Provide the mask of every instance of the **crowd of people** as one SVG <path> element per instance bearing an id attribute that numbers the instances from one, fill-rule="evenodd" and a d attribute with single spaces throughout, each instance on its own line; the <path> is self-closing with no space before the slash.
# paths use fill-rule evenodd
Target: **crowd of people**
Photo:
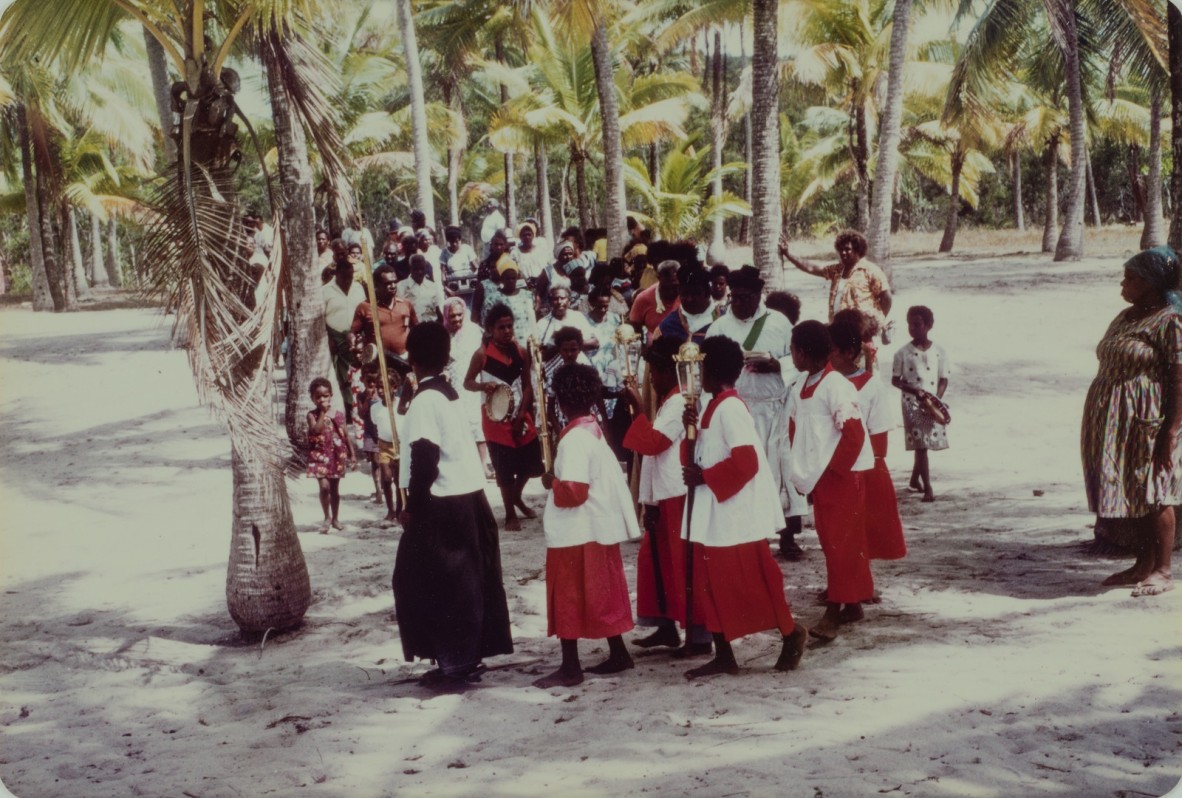
<path id="1" fill-rule="evenodd" d="M 865 258 L 867 241 L 855 231 L 838 234 L 832 265 L 798 259 L 782 240 L 781 257 L 803 272 L 829 280 L 828 322 L 800 321 L 801 301 L 789 292 L 768 291 L 757 268 L 706 267 L 693 243 L 652 241 L 637 223 L 620 257 L 606 258 L 599 231 L 564 230 L 555 243 L 542 239 L 534 219 L 508 230 L 495 212 L 474 249 L 458 228 L 447 228 L 442 250 L 419 216 L 407 227 L 393 224 L 373 271 L 373 303 L 355 268 L 369 245 L 355 229 L 347 241 L 323 238 L 326 322 L 344 413 L 329 415 L 330 383 L 320 378 L 311 387 L 309 475 L 320 480 L 325 532 L 340 527 L 337 483 L 355 457 L 353 436 L 372 466 L 376 499 L 402 527 L 393 589 L 405 654 L 437 662 L 424 681 L 452 686 L 480 678 L 483 658 L 512 650 L 499 558 L 498 530 L 515 531 L 537 512 L 523 500 L 527 482 L 540 477 L 544 488 L 548 630 L 561 641 L 561 664 L 539 687 L 572 686 L 584 680 L 577 640 L 606 639 L 609 657 L 585 672 L 618 673 L 634 666 L 623 636 L 637 624 L 652 630 L 633 644 L 642 649 L 667 648 L 675 658 L 714 656 L 685 674 L 691 678 L 738 671 L 731 641 L 759 631 L 777 630 L 784 642 L 775 669 L 795 670 L 810 639 L 829 642 L 879 600 L 870 564 L 906 555 L 893 481 L 884 461 L 895 412 L 877 361 L 878 345 L 892 336 L 892 298 L 884 272 Z M 905 447 L 915 455 L 908 488 L 934 499 L 928 451 L 947 448 L 949 358 L 930 336 L 936 320 L 931 308 L 914 305 L 905 314 L 910 340 L 895 353 L 888 383 L 900 391 Z M 827 587 L 815 598 L 825 611 L 808 629 L 797 623 L 785 597 L 783 572 L 768 541 L 777 541 L 781 559 L 800 560 L 802 519 L 811 513 L 825 561 Z M 1168 576 L 1168 557 L 1147 530 L 1145 556 L 1111 582 L 1161 584 Z M 639 537 L 635 613 L 630 601 L 619 544 Z M 486 480 L 496 480 L 504 513 L 499 527 L 483 491 Z M 695 386 L 683 363 L 694 354 L 699 367 Z M 1097 503 L 1131 500 L 1105 495 L 1103 481 Z"/>

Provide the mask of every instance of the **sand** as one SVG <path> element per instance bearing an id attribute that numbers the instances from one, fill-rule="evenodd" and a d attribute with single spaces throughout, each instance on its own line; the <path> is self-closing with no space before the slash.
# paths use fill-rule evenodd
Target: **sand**
<path id="1" fill-rule="evenodd" d="M 459 694 L 435 694 L 413 682 L 429 665 L 403 662 L 389 584 L 399 530 L 380 523 L 367 472 L 344 480 L 343 533 L 319 536 L 315 484 L 296 478 L 288 484 L 315 596 L 303 629 L 244 646 L 224 608 L 224 585 L 231 508 L 228 439 L 197 403 L 184 355 L 168 345 L 167 321 L 150 309 L 50 315 L 13 307 L 0 312 L 0 645 L 0 780 L 21 798 L 68 796 L 696 795 L 707 796 L 1160 796 L 1182 776 L 1182 590 L 1149 600 L 1098 584 L 1123 563 L 1086 554 L 1093 530 L 1081 487 L 1077 432 L 1084 394 L 1095 371 L 1094 345 L 1121 304 L 1117 253 L 1063 265 L 1037 255 L 897 262 L 897 319 L 910 304 L 928 304 L 937 315 L 932 337 L 948 350 L 956 369 L 946 398 L 954 411 L 950 449 L 931 455 L 937 502 L 925 505 L 903 488 L 912 461 L 894 432 L 890 457 L 910 549 L 907 559 L 874 566 L 883 601 L 831 645 L 809 649 L 797 673 L 773 672 L 779 640 L 765 633 L 735 643 L 742 674 L 686 683 L 683 665 L 662 655 L 637 656 L 637 670 L 568 689 L 536 690 L 529 682 L 556 665 L 559 644 L 546 636 L 541 521 L 501 535 L 516 654 L 494 659 L 481 684 Z M 783 565 L 790 602 L 805 624 L 821 615 L 811 598 L 823 585 L 823 559 L 809 528 L 806 561 Z M 790 272 L 784 278 L 805 300 L 805 318 L 823 314 L 825 283 Z M 604 654 L 601 642 L 582 643 L 585 664 Z M 635 545 L 624 547 L 629 579 L 635 579 Z M 535 481 L 526 497 L 539 510 L 544 497 Z"/>

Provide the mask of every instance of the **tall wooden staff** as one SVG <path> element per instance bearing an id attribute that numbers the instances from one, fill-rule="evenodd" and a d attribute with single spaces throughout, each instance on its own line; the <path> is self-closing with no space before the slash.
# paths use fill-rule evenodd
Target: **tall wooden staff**
<path id="1" fill-rule="evenodd" d="M 395 399 L 390 395 L 386 358 L 380 332 L 380 324 L 370 252 L 367 241 L 363 238 L 361 242 L 364 280 L 372 312 L 372 320 L 380 375 L 381 389 L 389 415 L 392 443 L 396 459 L 400 459 L 400 445 L 395 416 Z M 402 500 L 404 509 L 406 502 L 405 490 L 400 484 L 397 489 Z M 400 482 L 396 475 L 395 483 Z"/>
<path id="2" fill-rule="evenodd" d="M 674 358 L 680 392 L 687 403 L 696 406 L 701 393 L 701 365 L 704 358 L 698 345 L 690 341 L 682 344 Z M 686 503 L 685 544 L 685 599 L 686 613 L 685 624 L 686 634 L 690 636 L 693 619 L 693 573 L 692 520 L 696 487 L 687 490 Z M 698 430 L 696 425 L 686 425 L 686 438 L 688 445 L 688 455 L 690 464 L 696 462 L 696 445 Z"/>
<path id="3" fill-rule="evenodd" d="M 535 402 L 535 411 L 538 417 L 536 424 L 542 451 L 542 456 L 545 473 L 552 473 L 553 463 L 551 450 L 550 429 L 546 406 L 544 365 L 541 358 L 541 348 L 534 337 L 530 336 L 527 341 L 527 353 L 530 359 Z"/>

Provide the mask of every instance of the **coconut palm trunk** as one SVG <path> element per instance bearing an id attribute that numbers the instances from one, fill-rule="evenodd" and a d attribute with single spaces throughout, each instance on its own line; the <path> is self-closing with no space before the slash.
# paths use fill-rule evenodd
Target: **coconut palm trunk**
<path id="1" fill-rule="evenodd" d="M 575 167 L 576 201 L 580 230 L 585 231 L 593 226 L 591 212 L 586 172 L 586 155 L 575 148 L 572 143 L 570 158 Z"/>
<path id="2" fill-rule="evenodd" d="M 898 171 L 898 148 L 901 136 L 901 120 L 904 94 L 903 76 L 912 0 L 896 0 L 893 15 L 885 105 L 879 120 L 878 154 L 870 204 L 870 220 L 866 230 L 869 258 L 890 274 L 890 238 L 895 178 Z"/>
<path id="3" fill-rule="evenodd" d="M 943 253 L 952 252 L 958 227 L 960 202 L 960 185 L 965 155 L 959 148 L 951 154 L 951 184 L 949 202 L 944 232 L 939 248 L 939 252 Z"/>
<path id="4" fill-rule="evenodd" d="M 30 268 L 32 273 L 33 305 L 34 311 L 51 311 L 56 309 L 43 255 L 39 206 L 35 181 L 33 175 L 33 156 L 27 120 L 27 112 L 23 104 L 15 110 L 21 156 L 22 179 L 26 204 L 26 213 L 29 229 Z"/>
<path id="5" fill-rule="evenodd" d="M 503 157 L 503 162 L 505 193 L 505 213 L 507 225 L 515 229 L 518 216 L 513 157 L 511 152 L 504 152 Z M 503 65 L 505 61 L 504 44 L 499 34 L 494 43 L 496 61 Z M 509 94 L 507 85 L 500 83 L 499 92 L 502 106 L 508 102 Z"/>
<path id="6" fill-rule="evenodd" d="M 260 50 L 265 67 L 278 156 L 278 167 L 282 201 L 281 245 L 289 275 L 287 375 L 288 381 L 285 402 L 285 427 L 289 441 L 297 452 L 303 452 L 306 446 L 305 389 L 312 379 L 329 373 L 330 369 L 320 275 L 315 239 L 314 189 L 305 132 L 295 113 L 280 61 L 283 45 L 282 40 L 274 30 Z"/>
<path id="7" fill-rule="evenodd" d="M 712 168 L 716 172 L 711 188 L 713 197 L 721 198 L 723 191 L 723 183 L 721 170 L 726 133 L 724 94 L 722 83 L 723 69 L 721 31 L 716 29 L 714 33 L 714 47 L 711 84 L 711 100 Z M 721 262 L 725 255 L 724 225 L 723 218 L 719 214 L 712 223 L 712 238 L 708 253 L 711 262 Z"/>
<path id="8" fill-rule="evenodd" d="M 1053 252 L 1055 244 L 1055 232 L 1058 225 L 1058 139 L 1057 135 L 1050 139 L 1044 152 L 1044 165 L 1046 173 L 1045 194 L 1045 208 L 1044 225 L 1041 250 L 1045 252 Z"/>
<path id="9" fill-rule="evenodd" d="M 1025 232 L 1025 226 L 1023 200 L 1021 155 L 1018 151 L 1014 151 L 1011 156 L 1011 164 L 1013 191 L 1013 211 L 1016 229 L 1020 232 Z"/>
<path id="10" fill-rule="evenodd" d="M 617 256 L 624 250 L 627 234 L 625 220 L 626 203 L 623 170 L 623 157 L 618 105 L 614 80 L 614 71 L 605 20 L 601 15 L 592 34 L 591 46 L 597 92 L 600 104 L 604 153 L 604 217 L 602 226 L 607 229 L 607 250 L 609 258 Z"/>
<path id="11" fill-rule="evenodd" d="M 106 247 L 104 262 L 107 277 L 110 285 L 116 287 L 121 287 L 123 283 L 119 262 L 116 218 L 111 214 L 108 219 L 107 224 Z"/>
<path id="12" fill-rule="evenodd" d="M 66 212 L 70 252 L 71 284 L 76 300 L 90 300 L 93 295 L 87 278 L 85 260 L 78 227 L 77 212 L 73 205 L 68 205 Z"/>
<path id="13" fill-rule="evenodd" d="M 96 214 L 91 214 L 91 243 L 90 258 L 88 270 L 88 276 L 93 282 L 95 286 L 104 287 L 109 286 L 109 278 L 103 264 L 105 243 L 102 232 L 102 223 Z"/>
<path id="14" fill-rule="evenodd" d="M 870 222 L 870 182 L 868 169 L 870 155 L 865 103 L 859 101 L 853 110 L 853 140 L 852 145 L 856 175 L 856 200 L 857 218 L 856 223 L 858 231 L 868 229 Z"/>
<path id="15" fill-rule="evenodd" d="M 1161 132 L 1162 102 L 1160 93 L 1154 91 L 1150 103 L 1150 138 L 1148 154 L 1149 167 L 1146 182 L 1146 200 L 1144 226 L 1140 242 L 1142 250 L 1165 244 L 1165 232 L 1162 217 L 1162 149 Z"/>
<path id="16" fill-rule="evenodd" d="M 542 235 L 552 244 L 556 241 L 551 203 L 548 168 L 548 158 L 545 144 L 535 143 L 536 198 L 542 231 Z"/>
<path id="17" fill-rule="evenodd" d="M 153 92 L 163 134 L 163 163 L 159 164 L 160 169 L 176 160 L 177 153 L 176 144 L 171 135 L 173 113 L 171 108 L 170 91 L 171 82 L 168 75 L 166 58 L 163 46 L 145 27 L 143 31 Z"/>
<path id="18" fill-rule="evenodd" d="M 411 0 L 394 0 L 402 40 L 407 72 L 408 87 L 410 91 L 418 208 L 425 214 L 427 227 L 435 229 L 434 196 L 431 181 L 431 171 L 432 161 L 426 114 L 423 80 L 416 37 Z"/>
<path id="19" fill-rule="evenodd" d="M 1182 169 L 1177 165 L 1182 164 L 1182 11 L 1173 3 L 1166 3 L 1169 56 L 1169 79 L 1171 102 L 1171 138 L 1173 167 L 1171 181 L 1171 220 L 1169 234 L 1169 244 L 1177 250 L 1182 250 Z"/>
<path id="20" fill-rule="evenodd" d="M 43 258 L 49 289 L 53 299 L 53 307 L 56 313 L 68 309 L 68 296 L 65 289 L 66 282 L 63 278 L 63 269 L 60 265 L 53 226 L 53 208 L 50 198 L 49 181 L 46 169 L 40 161 L 37 165 L 35 181 Z"/>
<path id="21" fill-rule="evenodd" d="M 751 117 L 752 135 L 752 238 L 754 264 L 766 278 L 780 266 L 777 252 L 781 221 L 779 139 L 777 125 L 779 82 L 777 55 L 778 0 L 752 0 L 753 14 L 752 103 Z"/>
<path id="22" fill-rule="evenodd" d="M 1101 224 L 1101 218 L 1092 164 L 1089 151 L 1086 167 L 1086 186 L 1088 201 L 1088 211 L 1092 218 L 1091 225 L 1098 228 Z"/>
<path id="23" fill-rule="evenodd" d="M 1059 43 L 1063 52 L 1070 134 L 1071 162 L 1067 188 L 1067 199 L 1061 232 L 1055 248 L 1054 261 L 1077 260 L 1083 256 L 1083 226 L 1085 203 L 1087 154 L 1086 149 L 1086 112 L 1083 101 L 1081 69 L 1074 0 L 1058 0 L 1047 7 L 1054 7 L 1061 39 Z"/>

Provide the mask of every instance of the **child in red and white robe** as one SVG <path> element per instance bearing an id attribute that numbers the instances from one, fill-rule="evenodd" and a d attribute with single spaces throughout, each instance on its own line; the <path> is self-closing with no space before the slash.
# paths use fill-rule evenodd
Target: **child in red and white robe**
<path id="1" fill-rule="evenodd" d="M 660 401 L 659 409 L 651 421 L 646 414 L 633 377 L 624 394 L 633 409 L 634 418 L 623 439 L 624 447 L 642 456 L 639 484 L 639 501 L 644 507 L 645 533 L 637 557 L 637 624 L 656 628 L 656 632 L 633 642 L 642 649 L 663 646 L 677 648 L 674 656 L 707 655 L 711 650 L 711 638 L 704 625 L 705 612 L 700 589 L 696 592 L 692 616 L 697 621 L 687 635 L 686 647 L 682 648 L 677 623 L 685 624 L 685 585 L 686 565 L 681 530 L 687 488 L 682 475 L 682 442 L 685 436 L 683 421 L 685 399 L 679 390 L 674 359 L 681 344 L 675 336 L 664 336 L 655 340 L 644 356 L 654 390 Z"/>
<path id="2" fill-rule="evenodd" d="M 687 463 L 683 469 L 684 482 L 694 492 L 687 500 L 682 537 L 694 546 L 693 582 L 701 580 L 706 614 L 705 622 L 714 639 L 715 656 L 709 663 L 686 672 L 687 679 L 723 673 L 734 674 L 739 670 L 729 641 L 761 631 L 777 629 L 782 637 L 782 649 L 774 668 L 784 671 L 797 668 L 805 647 L 807 630 L 795 622 L 784 594 L 783 574 L 771 553 L 768 537 L 776 534 L 784 524 L 780 501 L 753 418 L 733 387 L 743 368 L 743 352 L 738 343 L 723 336 L 702 341 L 702 388 L 710 397 L 701 416 L 701 426 L 696 443 L 686 445 Z M 699 423 L 697 408 L 687 406 L 684 418 L 687 427 Z"/>
<path id="3" fill-rule="evenodd" d="M 794 451 L 790 479 L 801 494 L 812 493 L 816 530 L 827 562 L 826 612 L 809 633 L 823 640 L 835 639 L 839 625 L 863 618 L 861 602 L 873 600 L 873 582 L 866 550 L 864 473 L 874 465 L 870 450 L 864 446 L 866 436 L 855 387 L 829 365 L 831 341 L 827 327 L 818 321 L 806 321 L 793 328 L 792 355 L 797 368 L 808 375 L 796 384 L 790 399 L 790 435 Z"/>
<path id="4" fill-rule="evenodd" d="M 888 432 L 896 427 L 884 383 L 856 364 L 859 357 L 865 350 L 865 326 L 856 319 L 847 317 L 836 319 L 830 326 L 832 345 L 830 360 L 832 367 L 845 376 L 858 390 L 858 402 L 868 439 L 864 446 L 870 448 L 873 456 L 873 468 L 864 472 L 865 502 L 866 555 L 871 560 L 896 560 L 906 556 L 906 546 L 892 478 L 885 462 L 888 445 Z M 842 314 L 860 314 L 855 310 L 846 310 Z"/>
<path id="5" fill-rule="evenodd" d="M 609 658 L 586 671 L 599 674 L 617 673 L 635 667 L 621 636 L 633 628 L 632 611 L 619 543 L 640 536 L 629 489 L 615 457 L 591 413 L 601 395 L 602 385 L 595 367 L 578 364 L 562 366 L 553 376 L 553 389 L 562 410 L 570 421 L 560 434 L 552 473 L 542 477 L 549 494 L 543 520 L 547 547 L 546 571 L 548 632 L 561 640 L 562 664 L 557 670 L 533 683 L 539 687 L 575 686 L 584 680 L 577 647 L 579 638 L 607 638 Z"/>

